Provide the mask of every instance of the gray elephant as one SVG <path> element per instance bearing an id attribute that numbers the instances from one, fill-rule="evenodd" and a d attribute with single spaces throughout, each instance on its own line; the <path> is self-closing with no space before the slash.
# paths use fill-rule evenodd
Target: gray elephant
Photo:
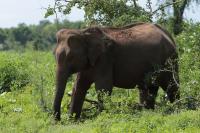
<path id="1" fill-rule="evenodd" d="M 179 98 L 178 58 L 176 45 L 173 39 L 169 33 L 158 25 L 149 23 L 136 23 L 121 28 L 101 27 L 91 27 L 83 30 L 63 29 L 57 32 L 57 45 L 55 49 L 55 54 L 57 66 L 56 75 L 56 89 L 54 103 L 53 107 L 54 111 L 54 116 L 56 120 L 60 120 L 60 107 L 67 81 L 70 75 L 77 73 L 77 78 L 75 82 L 71 99 L 70 113 L 75 115 L 76 119 L 80 117 L 81 112 L 85 96 L 92 83 L 95 83 L 95 87 L 98 92 L 105 92 L 111 95 L 113 86 L 124 88 L 134 88 L 137 84 L 140 94 L 140 103 L 144 105 L 147 108 L 154 108 L 155 100 L 159 86 L 166 92 L 170 102 L 174 102 L 174 100 Z M 155 80 L 147 80 L 147 76 Z M 102 102 L 100 96 L 98 101 Z"/>

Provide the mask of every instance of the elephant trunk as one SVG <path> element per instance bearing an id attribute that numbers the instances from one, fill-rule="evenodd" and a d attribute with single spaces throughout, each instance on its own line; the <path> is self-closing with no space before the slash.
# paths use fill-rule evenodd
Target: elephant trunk
<path id="1" fill-rule="evenodd" d="M 55 120 L 60 120 L 60 114 L 61 102 L 63 97 L 67 82 L 67 80 L 70 75 L 67 71 L 66 73 L 66 70 L 62 69 L 58 67 L 57 66 L 56 79 L 56 89 L 54 101 L 53 106 L 53 111 L 54 111 L 53 113 Z"/>

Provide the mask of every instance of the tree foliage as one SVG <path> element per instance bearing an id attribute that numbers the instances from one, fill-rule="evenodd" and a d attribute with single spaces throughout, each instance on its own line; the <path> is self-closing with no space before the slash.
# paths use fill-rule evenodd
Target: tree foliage
<path id="1" fill-rule="evenodd" d="M 139 0 L 55 0 L 55 2 L 54 6 L 49 6 L 49 8 L 48 8 L 45 16 L 47 17 L 53 14 L 57 14 L 58 12 L 66 15 L 70 13 L 72 8 L 73 7 L 77 7 L 84 10 L 85 14 L 85 20 L 88 26 L 89 25 L 99 24 L 102 25 L 112 25 L 116 26 L 123 25 L 137 21 L 145 21 L 150 22 L 154 21 L 161 22 L 166 22 L 167 18 L 172 23 L 173 31 L 175 35 L 179 34 L 182 30 L 183 18 L 183 14 L 185 10 L 185 8 L 190 6 L 189 5 L 193 2 L 200 3 L 200 1 L 198 0 L 171 0 L 157 1 L 158 7 L 157 9 L 153 10 L 152 9 L 152 3 L 156 1 L 150 0 L 146 0 L 146 5 L 140 5 L 138 1 Z M 173 15 L 169 14 L 165 9 L 169 9 L 173 11 Z M 155 18 L 157 19 L 152 19 Z"/>
<path id="2" fill-rule="evenodd" d="M 32 38 L 32 33 L 30 28 L 24 24 L 22 23 L 23 24 L 19 24 L 17 28 L 13 28 L 12 30 L 12 34 L 15 40 L 19 42 L 24 46 L 27 41 L 30 40 L 31 42 Z"/>
<path id="3" fill-rule="evenodd" d="M 7 35 L 5 31 L 6 30 L 0 29 L 0 44 L 3 44 L 5 42 Z"/>
<path id="4" fill-rule="evenodd" d="M 138 5 L 136 1 L 138 0 L 103 0 L 99 1 L 95 0 L 69 0 L 55 0 L 55 4 L 54 7 L 50 7 L 48 8 L 46 13 L 46 17 L 55 13 L 60 12 L 63 14 L 69 14 L 71 11 L 72 7 L 77 7 L 84 10 L 85 12 L 85 20 L 88 25 L 98 24 L 105 25 L 122 25 L 130 23 L 134 21 L 152 21 L 148 18 L 149 16 L 149 12 L 145 11 L 145 9 Z"/>
<path id="5" fill-rule="evenodd" d="M 164 6 L 165 5 L 170 5 L 172 6 L 167 6 L 167 9 L 169 9 L 173 11 L 172 17 L 173 19 L 173 32 L 176 36 L 177 35 L 182 32 L 183 28 L 183 15 L 186 8 L 190 8 L 188 7 L 190 6 L 192 2 L 196 2 L 196 4 L 200 4 L 200 0 L 166 0 L 162 2 L 160 2 L 158 1 L 160 5 L 160 7 Z M 170 15 L 169 13 L 168 15 Z"/>

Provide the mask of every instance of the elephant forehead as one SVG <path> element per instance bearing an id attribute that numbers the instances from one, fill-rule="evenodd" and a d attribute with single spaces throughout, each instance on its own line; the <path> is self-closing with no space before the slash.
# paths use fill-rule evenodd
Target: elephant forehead
<path id="1" fill-rule="evenodd" d="M 62 29 L 60 30 L 56 33 L 57 41 L 58 42 L 68 39 L 70 35 L 71 36 L 73 34 L 79 34 L 80 32 L 80 30 L 70 29 Z"/>

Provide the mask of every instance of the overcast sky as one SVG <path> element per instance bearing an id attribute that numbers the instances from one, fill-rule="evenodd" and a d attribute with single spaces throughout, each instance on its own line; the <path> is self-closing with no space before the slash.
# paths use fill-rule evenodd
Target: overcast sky
<path id="1" fill-rule="evenodd" d="M 4 27 L 3 28 L 7 27 L 11 27 L 16 26 L 20 23 L 33 24 L 37 24 L 39 21 L 44 19 L 45 9 L 43 8 L 47 8 L 49 4 L 53 5 L 54 0 L 0 0 L 0 27 Z M 200 7 L 197 7 L 193 5 L 193 9 L 189 11 L 187 10 L 184 15 L 185 17 L 189 19 L 191 18 L 195 21 L 200 21 Z M 72 21 L 83 20 L 84 14 L 85 13 L 81 10 L 76 9 L 74 8 L 71 13 L 71 14 L 66 16 L 62 16 L 62 18 L 66 18 Z M 52 21 L 55 19 L 55 16 L 53 16 L 51 17 L 47 18 Z M 139 0 L 140 3 L 144 3 L 144 0 Z"/>
<path id="2" fill-rule="evenodd" d="M 16 26 L 20 23 L 33 24 L 37 24 L 39 21 L 44 19 L 45 9 L 43 8 L 47 8 L 49 4 L 53 5 L 54 0 L 0 0 L 0 27 L 11 27 Z M 84 14 L 84 12 L 80 10 L 76 9 L 73 9 L 70 15 L 64 16 L 62 16 L 62 18 L 66 18 L 72 21 L 83 20 Z M 55 16 L 51 16 L 53 17 L 49 17 L 48 19 L 53 21 L 55 18 Z"/>

